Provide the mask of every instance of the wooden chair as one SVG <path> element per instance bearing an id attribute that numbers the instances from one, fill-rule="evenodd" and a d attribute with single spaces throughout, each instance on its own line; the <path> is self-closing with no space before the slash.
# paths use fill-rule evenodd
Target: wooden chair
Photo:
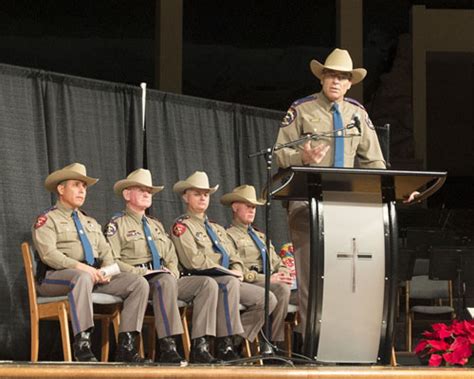
<path id="1" fill-rule="evenodd" d="M 288 353 L 288 357 L 292 358 L 292 348 L 293 340 L 292 342 L 293 329 L 298 325 L 299 321 L 298 306 L 293 304 L 289 304 L 288 309 L 287 316 L 285 322 L 285 348 Z"/>
<path id="2" fill-rule="evenodd" d="M 452 281 L 436 280 L 430 280 L 427 275 L 421 275 L 417 276 L 413 276 L 411 280 L 406 282 L 406 292 L 405 296 L 406 306 L 405 310 L 406 314 L 406 337 L 407 351 L 412 352 L 412 330 L 416 315 L 430 316 L 430 320 L 423 319 L 424 323 L 430 324 L 434 322 L 439 322 L 440 316 L 444 320 L 450 320 L 454 318 L 455 314 L 453 305 L 452 286 Z M 428 305 L 411 305 L 412 300 L 424 300 L 429 302 Z M 443 305 L 443 301 L 448 301 L 447 305 Z"/>
<path id="3" fill-rule="evenodd" d="M 22 254 L 27 282 L 30 311 L 31 339 L 31 362 L 38 362 L 39 344 L 39 320 L 58 320 L 60 324 L 64 361 L 72 361 L 71 345 L 70 344 L 69 321 L 70 305 L 67 296 L 43 297 L 37 295 L 35 286 L 36 282 L 36 263 L 33 251 L 27 242 L 23 242 L 21 245 Z M 111 323 L 113 323 L 116 336 L 118 335 L 119 312 L 121 307 L 122 299 L 118 297 L 110 295 L 93 293 L 92 299 L 95 307 L 100 308 L 94 314 L 94 319 L 101 320 L 102 337 L 101 356 L 101 361 L 107 362 L 109 353 L 109 328 Z"/>

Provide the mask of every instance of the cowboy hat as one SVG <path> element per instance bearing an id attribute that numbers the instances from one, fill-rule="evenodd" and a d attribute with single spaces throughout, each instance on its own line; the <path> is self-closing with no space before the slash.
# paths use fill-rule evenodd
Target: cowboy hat
<path id="1" fill-rule="evenodd" d="M 173 189 L 174 192 L 182 194 L 188 189 L 193 188 L 195 189 L 208 190 L 210 195 L 217 191 L 219 185 L 215 185 L 214 187 L 210 187 L 208 177 L 206 173 L 201 171 L 196 171 L 190 176 L 186 180 L 181 180 L 174 184 Z"/>
<path id="2" fill-rule="evenodd" d="M 221 197 L 220 201 L 223 205 L 230 206 L 234 202 L 238 202 L 249 203 L 253 205 L 264 205 L 266 201 L 262 200 L 258 200 L 256 197 L 256 192 L 254 186 L 248 185 L 242 185 L 237 187 L 230 193 L 225 194 Z"/>
<path id="3" fill-rule="evenodd" d="M 126 179 L 119 180 L 115 183 L 113 188 L 116 195 L 121 196 L 124 189 L 134 186 L 142 186 L 151 189 L 152 196 L 153 195 L 163 190 L 164 186 L 152 186 L 152 179 L 150 170 L 140 168 L 134 171 L 128 175 Z"/>
<path id="4" fill-rule="evenodd" d="M 58 184 L 64 181 L 69 180 L 79 180 L 85 182 L 89 186 L 95 185 L 99 179 L 88 177 L 86 173 L 86 169 L 84 165 L 79 163 L 73 163 L 61 169 L 55 171 L 48 175 L 46 179 L 44 184 L 46 189 L 51 192 L 56 192 L 56 188 Z"/>
<path id="5" fill-rule="evenodd" d="M 353 63 L 348 51 L 336 48 L 329 54 L 325 61 L 324 65 L 316 60 L 312 60 L 310 63 L 310 67 L 312 72 L 317 78 L 322 79 L 324 69 L 342 72 L 348 72 L 352 74 L 352 78 L 351 80 L 352 84 L 356 84 L 362 81 L 368 72 L 363 68 L 359 68 L 353 69 Z"/>

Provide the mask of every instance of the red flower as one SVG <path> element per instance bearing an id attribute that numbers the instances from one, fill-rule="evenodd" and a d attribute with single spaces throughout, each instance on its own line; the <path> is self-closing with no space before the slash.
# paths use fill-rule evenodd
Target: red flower
<path id="1" fill-rule="evenodd" d="M 427 340 L 428 345 L 432 347 L 434 350 L 435 351 L 443 351 L 447 350 L 450 346 L 450 344 L 443 340 Z"/>
<path id="2" fill-rule="evenodd" d="M 436 367 L 440 366 L 441 363 L 443 359 L 441 355 L 437 354 L 432 354 L 429 360 L 429 366 Z"/>
<path id="3" fill-rule="evenodd" d="M 474 320 L 464 321 L 454 320 L 450 326 L 442 323 L 432 324 L 432 331 L 425 331 L 423 334 L 424 337 L 415 348 L 415 353 L 423 357 L 429 356 L 429 366 L 440 366 L 444 361 L 446 365 L 466 365 L 473 354 L 474 338 Z"/>

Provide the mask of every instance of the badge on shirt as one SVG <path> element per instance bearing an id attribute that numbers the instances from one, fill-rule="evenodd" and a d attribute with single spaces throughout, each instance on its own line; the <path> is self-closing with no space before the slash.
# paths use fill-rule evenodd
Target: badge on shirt
<path id="1" fill-rule="evenodd" d="M 202 240 L 204 236 L 202 232 L 197 232 L 195 236 L 196 239 L 200 241 L 201 240 Z"/>
<path id="2" fill-rule="evenodd" d="M 43 214 L 38 217 L 34 226 L 35 229 L 37 229 L 44 225 L 46 222 L 48 218 L 47 216 Z"/>
<path id="3" fill-rule="evenodd" d="M 281 127 L 285 127 L 289 125 L 295 120 L 297 113 L 296 109 L 294 107 L 290 107 L 288 110 L 281 123 Z"/>
<path id="4" fill-rule="evenodd" d="M 127 232 L 126 237 L 133 237 L 141 235 L 142 234 L 138 231 L 134 230 L 131 230 Z"/>
<path id="5" fill-rule="evenodd" d="M 111 222 L 106 226 L 105 231 L 105 236 L 110 237 L 114 235 L 117 231 L 117 225 L 115 222 Z"/>
<path id="6" fill-rule="evenodd" d="M 173 234 L 177 237 L 179 237 L 187 230 L 186 225 L 179 222 L 177 222 L 173 227 Z"/>

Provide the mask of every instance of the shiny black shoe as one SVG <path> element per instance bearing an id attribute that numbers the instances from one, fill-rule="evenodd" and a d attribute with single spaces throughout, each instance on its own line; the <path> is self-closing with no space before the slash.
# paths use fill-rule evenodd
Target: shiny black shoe
<path id="1" fill-rule="evenodd" d="M 264 355 L 268 355 L 269 356 L 274 354 L 274 350 L 271 344 L 267 343 L 263 338 L 259 340 L 260 354 L 266 356 Z"/>
<path id="2" fill-rule="evenodd" d="M 160 354 L 157 362 L 164 363 L 178 364 L 185 360 L 180 356 L 177 350 L 175 339 L 172 337 L 165 337 L 160 339 L 159 340 L 159 348 Z"/>
<path id="3" fill-rule="evenodd" d="M 118 347 L 116 353 L 115 360 L 116 362 L 139 363 L 151 363 L 153 361 L 142 358 L 139 354 L 136 347 L 136 340 L 139 334 L 140 333 L 136 332 L 123 332 L 119 333 L 118 340 Z"/>
<path id="4" fill-rule="evenodd" d="M 90 339 L 93 328 L 90 328 L 85 331 L 79 333 L 74 336 L 73 348 L 73 352 L 75 360 L 81 362 L 98 362 L 97 358 L 94 355 L 91 349 L 91 341 Z"/>
<path id="5" fill-rule="evenodd" d="M 230 361 L 235 360 L 240 358 L 240 357 L 234 350 L 232 336 L 228 336 L 224 337 L 220 337 L 217 339 L 216 354 L 216 358 L 223 361 Z"/>
<path id="6" fill-rule="evenodd" d="M 204 336 L 202 337 L 196 338 L 192 340 L 192 346 L 190 354 L 190 363 L 215 364 L 221 362 L 211 354 L 209 350 L 209 337 Z"/>

